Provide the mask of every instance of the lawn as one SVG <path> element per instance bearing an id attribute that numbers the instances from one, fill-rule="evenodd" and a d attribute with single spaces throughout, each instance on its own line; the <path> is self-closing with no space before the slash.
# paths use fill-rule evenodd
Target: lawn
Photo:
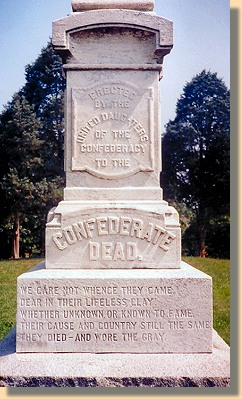
<path id="1" fill-rule="evenodd" d="M 16 285 L 17 277 L 31 268 L 42 260 L 38 259 L 22 259 L 24 260 L 4 261 L 0 261 L 0 340 L 2 340 L 15 324 L 16 312 L 16 297 L 17 289 Z"/>
<path id="2" fill-rule="evenodd" d="M 229 260 L 187 257 L 182 259 L 198 269 L 210 275 L 213 279 L 213 292 L 214 328 L 223 339 L 229 344 L 230 342 L 230 264 Z M 31 268 L 43 259 L 23 259 L 25 260 L 7 261 L 1 261 L 0 266 L 0 340 L 2 340 L 15 324 L 16 304 L 16 280 L 18 276 Z"/>
<path id="3" fill-rule="evenodd" d="M 185 257 L 182 259 L 189 264 L 211 276 L 213 281 L 213 327 L 224 340 L 230 345 L 230 261 L 228 260 L 218 259 L 189 257 Z"/>

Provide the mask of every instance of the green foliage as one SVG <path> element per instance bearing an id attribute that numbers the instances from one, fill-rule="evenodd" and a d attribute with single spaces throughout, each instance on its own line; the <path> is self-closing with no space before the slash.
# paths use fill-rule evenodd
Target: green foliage
<path id="1" fill-rule="evenodd" d="M 28 254 L 44 253 L 44 230 L 48 211 L 62 199 L 62 189 L 64 182 L 63 163 L 64 153 L 63 149 L 64 143 L 64 103 L 63 99 L 65 82 L 62 73 L 62 64 L 60 58 L 53 52 L 50 42 L 34 63 L 26 67 L 26 85 L 16 94 L 0 116 L 0 154 L 2 165 L 0 172 L 0 199 L 2 206 L 0 210 L 0 237 L 2 244 L 0 248 L 0 258 L 9 258 L 16 255 L 13 244 L 18 238 L 17 230 L 20 223 L 21 255 Z"/>
<path id="2" fill-rule="evenodd" d="M 165 197 L 168 201 L 172 200 L 176 203 L 183 203 L 190 211 L 192 215 L 190 225 L 185 238 L 190 241 L 193 248 L 192 255 L 198 255 L 203 247 L 207 247 L 208 252 L 209 237 L 208 232 L 212 221 L 220 218 L 229 214 L 230 168 L 229 128 L 230 118 L 230 97 L 229 92 L 222 80 L 218 78 L 216 74 L 210 72 L 202 71 L 199 75 L 195 76 L 190 83 L 186 84 L 182 95 L 177 104 L 175 119 L 167 124 L 166 131 L 162 142 L 164 171 L 161 179 Z M 217 256 L 222 254 L 214 248 L 209 255 Z M 223 255 L 228 253 L 227 247 Z"/>
<path id="3" fill-rule="evenodd" d="M 209 275 L 213 278 L 213 297 L 214 319 L 214 328 L 225 341 L 229 344 L 230 318 L 230 296 L 229 292 L 230 282 L 230 272 L 229 261 L 225 260 L 198 258 L 184 258 L 185 261 L 193 266 Z M 0 318 L 0 341 L 6 335 L 15 324 L 16 302 L 16 282 L 17 276 L 25 272 L 38 263 L 36 259 L 30 259 L 32 260 L 4 261 L 0 262 L 0 305 L 1 309 Z"/>
<path id="4" fill-rule="evenodd" d="M 207 234 L 207 242 L 208 252 L 211 257 L 225 258 L 228 259 L 230 258 L 230 244 L 228 239 L 230 236 L 230 216 L 221 216 L 214 219 L 210 220 L 209 226 Z"/>
<path id="5" fill-rule="evenodd" d="M 13 174 L 17 174 L 20 179 L 25 178 L 27 174 L 33 177 L 38 174 L 42 164 L 39 153 L 42 143 L 40 135 L 41 123 L 39 119 L 37 118 L 33 108 L 28 102 L 25 97 L 18 94 L 16 94 L 11 102 L 2 114 L 0 121 L 0 152 L 3 162 L 3 170 L 1 170 L 1 175 L 6 175 L 11 169 Z"/>
<path id="6" fill-rule="evenodd" d="M 34 63 L 27 65 L 26 70 L 26 83 L 22 92 L 33 106 L 37 116 L 39 117 L 42 123 L 42 129 L 41 134 L 44 144 L 42 147 L 42 157 L 45 161 L 45 175 L 49 177 L 54 177 L 58 175 L 64 176 L 63 168 L 64 162 L 64 153 L 63 149 L 64 143 L 64 99 L 65 81 L 62 70 L 62 63 L 60 58 L 53 50 L 51 43 L 48 43 L 47 47 L 42 49 L 41 53 Z"/>

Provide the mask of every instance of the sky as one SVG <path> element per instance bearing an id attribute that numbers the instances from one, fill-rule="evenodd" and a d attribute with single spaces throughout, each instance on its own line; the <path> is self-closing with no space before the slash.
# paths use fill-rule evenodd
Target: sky
<path id="1" fill-rule="evenodd" d="M 204 69 L 217 73 L 219 77 L 223 79 L 228 88 L 230 87 L 230 0 L 155 0 L 155 13 L 174 22 L 174 47 L 169 55 L 164 58 L 163 78 L 160 84 L 161 94 L 161 128 L 164 132 L 164 125 L 171 119 L 175 118 L 176 103 L 181 94 L 186 83 L 191 81 L 193 77 Z M 0 19 L 0 113 L 4 106 L 25 83 L 25 66 L 35 61 L 41 50 L 47 43 L 52 34 L 52 21 L 62 18 L 71 13 L 71 0 L 1 0 Z"/>

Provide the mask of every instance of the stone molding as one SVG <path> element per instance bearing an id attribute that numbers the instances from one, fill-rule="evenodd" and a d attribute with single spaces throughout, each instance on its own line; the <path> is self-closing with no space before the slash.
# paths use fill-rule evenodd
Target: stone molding
<path id="1" fill-rule="evenodd" d="M 154 7 L 154 0 L 72 0 L 72 8 L 74 12 L 78 12 L 97 9 L 127 9 L 143 11 L 153 11 Z"/>
<path id="2" fill-rule="evenodd" d="M 156 52 L 162 51 L 163 56 L 169 53 L 173 46 L 173 23 L 167 19 L 151 14 L 130 10 L 94 10 L 80 13 L 74 13 L 62 19 L 53 22 L 53 31 L 52 42 L 56 50 L 69 50 L 69 35 L 72 33 L 77 31 L 93 29 L 98 27 L 107 26 L 125 26 L 127 27 L 155 32 L 156 36 Z"/>

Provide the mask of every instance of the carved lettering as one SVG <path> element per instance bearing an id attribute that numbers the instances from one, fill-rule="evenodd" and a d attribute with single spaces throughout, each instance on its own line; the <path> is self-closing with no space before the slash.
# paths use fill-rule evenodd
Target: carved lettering
<path id="1" fill-rule="evenodd" d="M 137 251 L 137 247 L 136 243 L 128 242 L 124 244 L 120 242 L 104 242 L 100 243 L 96 242 L 89 242 L 89 256 L 91 261 L 99 260 L 108 261 L 128 260 L 130 261 L 134 260 L 138 258 Z"/>
<path id="2" fill-rule="evenodd" d="M 36 342 L 40 342 L 41 340 L 42 334 L 34 333 L 20 333 L 19 336 L 21 341 L 27 342 L 31 343 L 31 342 L 35 343 Z"/>
<path id="3" fill-rule="evenodd" d="M 65 322 L 59 321 L 55 322 L 48 322 L 47 324 L 47 328 L 50 330 L 74 330 L 74 322 L 69 322 L 63 321 Z"/>
<path id="4" fill-rule="evenodd" d="M 154 287 L 149 287 L 147 288 L 148 294 L 163 295 L 171 295 L 173 294 L 173 290 L 171 286 L 156 286 Z M 171 315 L 168 316 L 171 317 Z"/>
<path id="5" fill-rule="evenodd" d="M 137 342 L 138 340 L 138 334 L 136 333 L 122 333 L 123 340 L 126 341 L 132 342 L 133 341 Z"/>
<path id="6" fill-rule="evenodd" d="M 116 333 L 104 333 L 102 334 L 95 334 L 95 337 L 96 341 L 110 342 L 114 341 L 118 341 L 118 338 Z"/>
<path id="7" fill-rule="evenodd" d="M 96 161 L 96 167 L 99 168 L 103 167 L 103 168 L 107 167 L 108 163 L 108 160 L 106 159 L 98 159 L 94 160 Z"/>
<path id="8" fill-rule="evenodd" d="M 130 131 L 128 130 L 114 130 L 112 131 L 113 135 L 113 136 L 115 140 L 120 139 L 129 139 L 131 138 Z"/>
<path id="9" fill-rule="evenodd" d="M 102 122 L 111 121 L 118 121 L 123 123 L 127 123 L 128 121 L 128 116 L 127 114 L 116 111 L 112 112 L 105 112 L 101 113 L 100 117 Z"/>
<path id="10" fill-rule="evenodd" d="M 21 298 L 20 304 L 22 305 L 20 306 L 33 307 L 41 306 L 42 302 L 41 303 L 41 298 Z"/>
<path id="11" fill-rule="evenodd" d="M 58 305 L 62 307 L 78 307 L 82 306 L 82 299 L 80 298 L 57 298 Z"/>
<path id="12" fill-rule="evenodd" d="M 159 341 L 159 342 L 163 341 L 164 337 L 164 333 L 142 333 L 142 341 L 148 341 L 150 342 L 157 341 L 155 342 Z"/>
<path id="13" fill-rule="evenodd" d="M 126 154 L 131 154 L 133 153 L 138 154 L 145 153 L 145 148 L 143 144 L 121 144 L 123 143 L 117 144 L 101 144 L 97 143 L 99 144 L 81 144 L 80 147 L 80 152 L 83 153 L 89 153 L 96 154 L 94 153 L 113 154 L 119 153 Z"/>
<path id="14" fill-rule="evenodd" d="M 21 329 L 24 330 L 43 330 L 44 328 L 44 324 L 43 322 L 33 321 L 26 321 L 22 322 L 21 320 L 20 325 Z"/>
<path id="15" fill-rule="evenodd" d="M 114 329 L 118 330 L 123 329 L 128 329 L 128 330 L 132 329 L 136 329 L 137 323 L 137 322 L 119 321 L 107 321 L 109 322 L 101 321 L 103 322 L 99 322 L 98 325 L 99 329 L 114 330 Z"/>
<path id="16" fill-rule="evenodd" d="M 85 305 L 89 307 L 112 307 L 127 306 L 128 303 L 127 298 L 119 298 L 121 297 L 113 298 L 95 298 L 87 297 L 89 298 L 85 298 Z"/>
<path id="17" fill-rule="evenodd" d="M 175 330 L 184 329 L 184 322 L 182 321 L 172 321 L 168 320 L 169 328 Z"/>
<path id="18" fill-rule="evenodd" d="M 121 318 L 150 318 L 151 316 L 151 310 L 145 309 L 130 309 L 126 310 L 122 309 L 121 312 Z"/>
<path id="19" fill-rule="evenodd" d="M 66 241 L 63 241 L 63 236 L 62 232 L 58 232 L 54 234 L 52 238 L 58 249 L 62 251 L 68 246 Z"/>
<path id="20" fill-rule="evenodd" d="M 62 291 L 64 295 L 64 296 L 71 295 L 75 295 L 79 293 L 80 289 L 79 287 L 75 286 L 64 286 L 62 287 Z"/>
<path id="21" fill-rule="evenodd" d="M 76 89 L 72 89 L 73 107 L 74 111 L 73 130 L 74 141 L 72 148 L 72 170 L 85 171 L 101 178 L 116 179 L 132 175 L 141 171 L 154 171 L 154 158 L 152 146 L 154 145 L 154 124 L 151 116 L 153 112 L 154 100 L 153 92 L 152 88 L 138 89 L 134 89 L 133 86 L 125 83 L 119 84 L 112 84 L 108 83 L 97 87 L 88 89 L 84 88 Z M 57 242 L 61 248 L 63 243 L 57 238 Z M 141 108 L 145 109 L 144 113 L 140 112 Z M 132 154 L 140 155 L 138 157 L 132 156 Z M 98 158 L 94 154 L 99 154 Z"/>
<path id="22" fill-rule="evenodd" d="M 31 295 L 33 292 L 33 287 L 29 286 L 24 286 L 20 285 L 19 288 L 21 294 Z"/>
<path id="23" fill-rule="evenodd" d="M 55 286 L 50 286 L 45 285 L 41 286 L 37 286 L 36 289 L 36 293 L 40 295 L 58 295 L 59 293 L 59 287 Z"/>
<path id="24" fill-rule="evenodd" d="M 56 333 L 52 334 L 48 334 L 47 337 L 48 341 L 62 342 L 67 340 L 67 335 L 65 334 Z"/>
<path id="25" fill-rule="evenodd" d="M 160 250 L 167 252 L 170 248 L 172 241 L 176 239 L 175 234 L 158 225 L 151 222 L 145 222 L 144 220 L 130 217 L 104 216 L 78 221 L 70 226 L 64 228 L 53 235 L 53 240 L 57 247 L 62 251 L 66 249 L 69 245 L 73 245 L 80 241 L 87 240 L 94 237 L 105 236 L 112 236 L 117 235 L 139 239 L 155 246 Z M 142 260 L 142 255 L 138 253 L 136 242 L 126 242 L 116 241 L 110 242 L 106 241 L 101 243 L 93 241 L 89 243 L 89 259 L 93 261 L 98 260 L 117 260 L 132 261 L 136 259 Z"/>
<path id="26" fill-rule="evenodd" d="M 119 167 L 126 168 L 130 167 L 130 160 L 128 159 L 114 159 L 112 160 L 114 167 Z"/>
<path id="27" fill-rule="evenodd" d="M 92 129 L 92 128 L 96 126 L 101 122 L 98 116 L 95 116 L 94 118 L 88 121 L 85 125 L 86 126 L 81 127 L 79 133 L 77 137 L 77 142 L 79 143 L 83 143 L 83 142 L 86 138 L 88 134 Z"/>
<path id="28" fill-rule="evenodd" d="M 75 352 L 80 350 L 80 343 L 85 350 L 89 351 L 94 342 L 98 348 L 109 350 L 113 351 L 118 344 L 118 348 L 125 348 L 128 343 L 149 345 L 149 348 L 155 348 L 159 344 L 162 349 L 169 341 L 173 342 L 175 336 L 180 337 L 183 332 L 190 335 L 209 334 L 212 330 L 212 321 L 196 313 L 197 305 L 189 307 L 171 307 L 172 304 L 184 303 L 187 293 L 187 286 L 181 291 L 179 286 L 156 280 L 131 282 L 124 280 L 113 280 L 111 277 L 109 283 L 101 284 L 97 278 L 94 282 L 83 283 L 84 280 L 68 282 L 68 280 L 54 284 L 35 282 L 25 286 L 19 285 L 19 325 L 17 335 L 18 341 L 30 345 L 47 344 L 51 348 L 68 348 L 70 343 Z M 124 238 L 131 230 L 134 237 L 141 238 L 144 227 L 142 223 L 129 217 L 123 217 L 121 221 L 117 216 L 109 220 L 107 215 L 100 215 L 95 222 L 90 218 L 86 219 L 87 223 L 83 223 L 87 236 L 94 233 L 92 226 L 96 226 L 102 239 L 106 239 L 109 228 L 114 232 L 121 229 Z M 104 259 L 117 259 L 129 256 L 133 257 L 137 255 L 133 243 L 129 242 L 129 253 L 122 240 L 115 246 L 106 241 L 100 241 L 98 249 Z M 46 300 L 52 304 L 53 309 L 42 309 L 43 303 L 46 307 Z M 145 231 L 150 231 L 148 226 Z"/>
<path id="29" fill-rule="evenodd" d="M 164 328 L 164 323 L 158 322 L 149 321 L 147 322 L 141 322 L 140 324 L 140 328 L 143 329 L 147 329 L 151 330 L 149 329 L 156 330 L 163 330 Z"/>
<path id="30" fill-rule="evenodd" d="M 110 85 L 106 85 L 102 87 L 93 90 L 89 92 L 89 96 L 92 100 L 96 100 L 97 98 L 111 94 L 117 96 L 115 95 L 119 95 L 129 99 L 132 100 L 137 96 L 137 93 L 133 90 L 124 85 L 117 85 L 114 84 Z"/>
<path id="31" fill-rule="evenodd" d="M 83 321 L 85 322 L 80 322 L 79 325 L 79 329 L 83 330 L 87 329 L 85 330 L 93 330 L 95 325 L 93 322 L 87 321 L 89 322 Z"/>
<path id="32" fill-rule="evenodd" d="M 206 321 L 208 320 L 204 321 L 196 320 L 194 321 L 188 321 L 188 329 L 210 329 L 211 327 L 211 321 Z"/>
<path id="33" fill-rule="evenodd" d="M 98 139 L 104 139 L 107 133 L 107 131 L 105 130 L 97 130 L 94 135 L 95 138 Z"/>
<path id="34" fill-rule="evenodd" d="M 130 104 L 129 101 L 117 100 L 106 100 L 108 101 L 102 100 L 95 100 L 94 103 L 94 107 L 97 108 L 106 109 L 106 108 L 110 109 L 115 108 L 113 109 L 120 108 L 130 108 Z"/>
<path id="35" fill-rule="evenodd" d="M 38 319 L 55 319 L 60 317 L 60 315 L 59 310 L 39 310 L 41 309 L 35 310 L 26 310 L 20 309 L 20 317 L 24 319 L 28 319 L 26 318 L 33 319 L 31 318 Z M 25 305 L 20 305 L 23 306 Z M 24 303 L 23 301 L 22 303 Z"/>
<path id="36" fill-rule="evenodd" d="M 88 334 L 76 334 L 75 341 L 89 342 L 91 339 L 91 334 L 87 333 Z"/>
<path id="37" fill-rule="evenodd" d="M 97 309 L 92 310 L 86 309 L 88 310 L 80 310 L 82 309 L 74 310 L 64 310 L 63 308 L 63 316 L 64 318 L 77 319 L 82 319 L 99 318 L 103 318 L 104 316 L 104 311 L 102 310 L 95 310 Z"/>

